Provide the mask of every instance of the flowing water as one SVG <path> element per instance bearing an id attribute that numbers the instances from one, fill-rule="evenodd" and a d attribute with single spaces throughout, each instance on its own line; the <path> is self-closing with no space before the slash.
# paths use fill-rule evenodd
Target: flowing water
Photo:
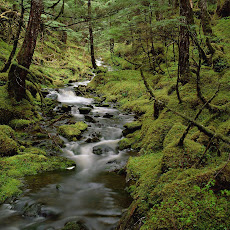
<path id="1" fill-rule="evenodd" d="M 63 172 L 44 173 L 40 175 L 27 177 L 25 178 L 25 182 L 27 189 L 23 196 L 17 200 L 12 204 L 5 204 L 0 207 L 0 229 L 7 230 L 17 230 L 21 229 L 28 230 L 61 229 L 68 221 L 76 221 L 80 220 L 84 222 L 88 229 L 103 230 L 113 229 L 121 217 L 123 210 L 129 206 L 130 202 L 130 198 L 125 191 L 125 178 L 115 173 L 111 172 L 124 166 L 129 156 L 128 152 L 124 151 L 118 151 L 117 145 L 122 136 L 122 130 L 124 124 L 133 120 L 133 116 L 121 113 L 111 105 L 110 107 L 101 107 L 95 104 L 94 99 L 81 97 L 75 95 L 74 88 L 80 85 L 87 85 L 89 81 L 75 83 L 58 91 L 52 91 L 51 94 L 57 94 L 60 103 L 71 105 L 71 112 L 76 121 L 85 121 L 85 115 L 80 114 L 78 108 L 83 107 L 91 107 L 92 109 L 88 115 L 88 129 L 80 140 L 75 142 L 70 142 L 63 138 L 67 146 L 63 150 L 63 155 L 75 161 L 78 169 L 70 169 Z"/>

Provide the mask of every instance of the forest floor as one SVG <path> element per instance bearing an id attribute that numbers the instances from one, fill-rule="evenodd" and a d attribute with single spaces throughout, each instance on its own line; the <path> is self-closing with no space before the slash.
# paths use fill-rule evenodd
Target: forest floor
<path id="1" fill-rule="evenodd" d="M 165 48 L 159 44 L 159 50 L 163 50 L 162 55 L 169 60 L 162 63 L 160 68 L 167 70 L 163 73 L 153 73 L 144 69 L 144 75 L 146 80 L 153 92 L 156 99 L 167 105 L 159 108 L 159 116 L 154 118 L 154 100 L 150 95 L 141 75 L 140 70 L 136 70 L 134 65 L 126 60 L 133 60 L 134 56 L 138 62 L 138 51 L 133 49 L 132 45 L 120 45 L 116 47 L 115 55 L 111 61 L 109 53 L 104 54 L 104 60 L 111 63 L 119 63 L 115 71 L 99 75 L 90 83 L 89 87 L 105 97 L 110 102 L 117 102 L 122 109 L 136 114 L 136 121 L 126 126 L 132 131 L 120 142 L 119 149 L 132 148 L 139 151 L 139 156 L 130 158 L 126 168 L 129 185 L 129 190 L 134 200 L 128 211 L 121 221 L 119 229 L 140 229 L 227 229 L 230 225 L 229 211 L 230 203 L 229 182 L 230 184 L 229 144 L 215 138 L 211 138 L 206 135 L 195 126 L 191 126 L 182 146 L 178 145 L 179 141 L 189 124 L 187 120 L 177 114 L 181 113 L 185 117 L 193 120 L 204 105 L 197 95 L 197 77 L 193 73 L 190 80 L 187 84 L 178 86 L 182 102 L 178 101 L 176 90 L 177 74 L 177 64 L 174 59 L 172 50 L 166 54 Z M 200 86 L 203 96 L 208 100 L 214 96 L 210 104 L 218 110 L 214 111 L 204 107 L 196 121 L 217 135 L 221 134 L 229 140 L 230 128 L 229 114 L 230 82 L 229 56 L 230 52 L 229 27 L 230 19 L 226 18 L 218 20 L 213 28 L 218 42 L 212 44 L 217 48 L 216 57 L 219 61 L 213 66 L 202 65 L 200 73 Z M 170 111 L 172 109 L 178 113 Z M 122 56 L 126 57 L 125 61 Z"/>
<path id="2" fill-rule="evenodd" d="M 215 135 L 212 139 L 206 135 L 195 126 L 190 128 L 182 146 L 178 146 L 178 142 L 189 125 L 188 121 L 170 110 L 174 110 L 192 120 L 204 105 L 197 95 L 197 80 L 194 72 L 188 83 L 179 87 L 182 103 L 178 102 L 176 90 L 177 74 L 177 64 L 174 60 L 174 55 L 171 49 L 167 52 L 162 44 L 155 44 L 165 62 L 160 63 L 158 74 L 143 68 L 143 73 L 156 98 L 168 107 L 159 105 L 159 115 L 155 116 L 154 100 L 150 96 L 142 77 L 140 71 L 122 57 L 130 58 L 135 57 L 137 61 L 142 59 L 141 51 L 133 49 L 132 45 L 122 44 L 117 44 L 114 57 L 110 60 L 110 54 L 102 51 L 100 55 L 109 64 L 118 64 L 113 72 L 103 72 L 97 75 L 89 85 L 89 89 L 106 98 L 108 102 L 117 103 L 121 109 L 136 115 L 136 121 L 126 125 L 129 132 L 119 144 L 120 149 L 130 148 L 135 149 L 140 153 L 137 157 L 130 157 L 126 168 L 129 191 L 133 198 L 133 202 L 120 224 L 120 229 L 140 229 L 170 229 L 227 229 L 230 225 L 230 182 L 229 145 L 215 136 L 221 135 L 229 139 L 230 129 L 229 111 L 230 85 L 229 70 L 230 41 L 229 37 L 230 19 L 224 18 L 216 21 L 213 29 L 217 39 L 212 43 L 216 50 L 215 57 L 216 63 L 212 66 L 202 65 L 200 73 L 200 85 L 203 96 L 208 100 L 215 95 L 210 105 L 215 109 L 204 108 L 196 121 Z M 23 176 L 51 170 L 65 169 L 74 163 L 49 150 L 53 149 L 58 152 L 61 142 L 56 135 L 52 139 L 42 125 L 46 122 L 46 115 L 52 112 L 55 105 L 49 98 L 44 101 L 46 105 L 42 111 L 41 98 L 33 84 L 27 81 L 27 99 L 19 103 L 9 98 L 7 91 L 8 73 L 0 73 L 0 172 L 0 203 L 13 196 L 21 194 L 22 179 Z M 83 45 L 77 46 L 74 38 L 67 39 L 67 45 L 60 41 L 60 34 L 52 33 L 44 36 L 38 43 L 33 60 L 31 70 L 37 78 L 33 80 L 40 89 L 61 87 L 70 82 L 91 78 L 88 52 Z M 13 46 L 0 39 L 0 67 L 6 61 Z M 37 146 L 45 139 L 45 147 Z M 61 117 L 54 114 L 52 122 Z"/>

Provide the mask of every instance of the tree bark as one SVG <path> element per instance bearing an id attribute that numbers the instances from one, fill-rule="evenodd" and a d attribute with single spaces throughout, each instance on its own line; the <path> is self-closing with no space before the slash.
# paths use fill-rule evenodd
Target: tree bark
<path id="1" fill-rule="evenodd" d="M 11 64 L 11 62 L 16 52 L 16 50 L 17 48 L 20 35 L 22 26 L 23 24 L 24 12 L 25 10 L 23 4 L 24 0 L 21 0 L 21 14 L 20 16 L 18 28 L 15 39 L 14 38 L 13 48 L 9 57 L 2 70 L 1 69 L 2 74 L 3 72 L 7 72 L 7 71 L 9 68 Z"/>
<path id="2" fill-rule="evenodd" d="M 208 12 L 207 7 L 207 0 L 200 0 L 199 2 L 199 6 L 201 10 L 201 22 L 204 35 L 212 35 L 212 31 L 211 24 L 210 25 L 211 18 Z"/>
<path id="3" fill-rule="evenodd" d="M 43 1 L 41 0 L 31 0 L 31 6 L 29 20 L 24 40 L 21 48 L 16 58 L 18 63 L 19 64 L 12 64 L 9 73 L 9 78 L 8 89 L 10 94 L 18 101 L 22 100 L 26 96 L 25 83 L 26 76 L 28 72 L 24 69 L 20 68 L 18 65 L 21 65 L 27 69 L 29 69 L 30 65 L 31 65 L 32 59 L 36 45 L 37 37 L 39 32 L 41 21 L 41 15 L 43 11 Z"/>
<path id="4" fill-rule="evenodd" d="M 90 48 L 91 58 L 92 66 L 95 70 L 97 67 L 95 58 L 94 47 L 94 39 L 93 35 L 92 20 L 91 4 L 91 0 L 88 0 L 88 22 L 89 34 L 90 44 Z"/>
<path id="5" fill-rule="evenodd" d="M 189 81 L 191 73 L 190 74 L 189 55 L 189 36 L 188 25 L 190 25 L 194 24 L 193 16 L 193 12 L 189 0 L 180 0 L 180 16 L 182 17 L 181 22 L 179 38 L 179 64 L 180 82 L 181 80 L 182 84 L 186 84 Z"/>

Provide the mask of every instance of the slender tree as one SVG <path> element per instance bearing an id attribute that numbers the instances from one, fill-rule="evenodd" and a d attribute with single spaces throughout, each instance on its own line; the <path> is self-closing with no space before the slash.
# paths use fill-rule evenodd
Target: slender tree
<path id="1" fill-rule="evenodd" d="M 189 31 L 188 26 L 194 24 L 193 13 L 191 6 L 191 4 L 189 0 L 180 0 L 180 11 L 181 21 L 179 39 L 179 64 L 178 62 L 179 67 L 180 81 L 184 84 L 188 82 L 190 77 L 189 55 Z"/>
<path id="2" fill-rule="evenodd" d="M 36 45 L 37 37 L 39 32 L 41 21 L 41 15 L 43 11 L 43 1 L 41 0 L 31 0 L 31 6 L 29 20 L 24 40 L 21 48 L 16 58 L 17 62 L 16 64 L 12 64 L 9 73 L 9 80 L 8 87 L 9 93 L 11 93 L 13 95 L 18 102 L 26 96 L 25 85 L 26 76 L 28 72 L 27 69 L 29 69 L 30 65 L 31 65 L 32 59 Z"/>
<path id="3" fill-rule="evenodd" d="M 88 0 L 88 20 L 89 36 L 90 44 L 90 48 L 91 58 L 92 66 L 95 70 L 97 67 L 95 58 L 94 47 L 94 39 L 93 35 L 92 20 L 92 13 L 91 4 L 91 0 Z"/>
<path id="4" fill-rule="evenodd" d="M 211 20 L 211 18 L 208 12 L 207 7 L 207 0 L 200 0 L 199 2 L 199 6 L 201 10 L 201 22 L 204 35 L 210 35 L 212 34 L 212 30 L 210 22 Z"/>

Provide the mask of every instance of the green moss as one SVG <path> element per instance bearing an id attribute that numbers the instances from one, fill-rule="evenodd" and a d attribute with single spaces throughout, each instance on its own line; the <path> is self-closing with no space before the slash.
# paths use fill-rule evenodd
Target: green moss
<path id="1" fill-rule="evenodd" d="M 33 120 L 18 119 L 14 119 L 12 120 L 11 120 L 9 124 L 12 128 L 17 129 L 23 129 L 35 123 L 34 122 Z"/>
<path id="2" fill-rule="evenodd" d="M 8 80 L 8 73 L 0 73 L 0 81 L 5 82 L 9 81 Z"/>
<path id="3" fill-rule="evenodd" d="M 180 123 L 175 123 L 177 124 L 174 124 L 165 137 L 163 144 L 163 146 L 164 148 L 168 146 L 171 143 L 176 141 L 174 140 L 178 140 L 182 135 L 186 128 L 186 126 L 185 126 Z"/>
<path id="4" fill-rule="evenodd" d="M 205 149 L 204 146 L 200 145 L 200 144 L 195 142 L 188 139 L 184 139 L 184 145 L 181 147 L 177 146 L 179 140 L 177 140 L 170 144 L 165 148 L 163 152 L 162 165 L 162 170 L 163 172 L 167 172 L 169 170 L 177 168 L 187 168 L 191 167 L 196 163 L 198 162 L 201 156 Z"/>
<path id="5" fill-rule="evenodd" d="M 42 155 L 46 156 L 46 152 L 42 149 L 34 147 L 30 147 L 28 148 L 24 148 L 23 150 L 23 154 L 28 153 L 26 154 L 31 154 Z"/>
<path id="6" fill-rule="evenodd" d="M 171 128 L 173 124 L 171 119 L 160 119 L 154 120 L 150 118 L 147 118 L 143 123 L 142 130 L 141 128 L 142 136 L 142 143 L 143 147 L 147 149 L 158 150 L 163 148 L 163 142 L 168 132 Z"/>
<path id="7" fill-rule="evenodd" d="M 83 131 L 85 131 L 87 129 L 88 125 L 83 122 L 78 122 L 72 125 L 66 125 L 60 126 L 58 131 L 60 135 L 61 135 L 69 140 L 73 140 L 80 137 Z"/>
<path id="8" fill-rule="evenodd" d="M 119 150 L 123 150 L 131 147 L 132 141 L 132 140 L 128 138 L 124 138 L 120 140 L 118 144 L 118 146 Z"/>
<path id="9" fill-rule="evenodd" d="M 8 126 L 4 125 L 0 125 L 0 155 L 3 156 L 11 156 L 17 154 L 18 146 L 17 142 L 13 139 L 15 135 L 14 131 Z"/>
<path id="10" fill-rule="evenodd" d="M 34 175 L 40 172 L 47 171 L 62 169 L 66 169 L 67 167 L 75 165 L 74 162 L 63 157 L 47 157 L 41 154 L 34 154 L 34 148 L 32 153 L 27 153 L 20 155 L 15 156 L 6 158 L 0 158 L 0 172 L 1 170 L 0 183 L 1 187 L 0 188 L 1 191 L 0 196 L 0 203 L 4 202 L 7 198 L 13 196 L 17 195 L 21 192 L 20 187 L 22 184 L 20 179 L 24 176 L 29 175 Z"/>
<path id="11" fill-rule="evenodd" d="M 4 85 L 3 87 L 0 87 L 0 99 L 1 97 L 0 104 L 0 124 L 8 124 L 10 120 L 15 119 L 30 119 L 34 117 L 34 113 L 31 105 L 30 102 L 24 99 L 20 102 L 17 102 L 11 99 L 8 94 L 7 89 Z"/>

